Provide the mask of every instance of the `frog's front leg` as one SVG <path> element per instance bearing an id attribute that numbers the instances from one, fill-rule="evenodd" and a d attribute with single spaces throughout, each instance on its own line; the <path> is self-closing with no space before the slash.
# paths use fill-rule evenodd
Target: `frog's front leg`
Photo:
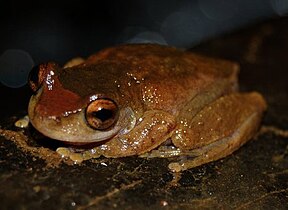
<path id="1" fill-rule="evenodd" d="M 151 150 L 157 147 L 169 138 L 170 138 L 173 131 L 176 125 L 174 117 L 168 113 L 163 111 L 155 110 L 146 111 L 142 117 L 138 121 L 135 127 L 128 133 L 124 134 L 120 134 L 116 136 L 112 139 L 108 141 L 104 144 L 96 148 L 97 152 L 106 157 L 121 157 L 142 154 Z"/>

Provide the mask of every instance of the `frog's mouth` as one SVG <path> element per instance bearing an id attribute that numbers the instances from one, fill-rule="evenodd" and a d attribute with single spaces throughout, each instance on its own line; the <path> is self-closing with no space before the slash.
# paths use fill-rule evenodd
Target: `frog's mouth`
<path id="1" fill-rule="evenodd" d="M 79 110 L 75 113 L 71 114 L 68 116 L 60 116 L 62 117 L 51 116 L 43 117 L 36 111 L 37 97 L 33 95 L 30 100 L 29 105 L 28 112 L 31 124 L 41 133 L 50 138 L 72 144 L 88 144 L 96 142 L 104 141 L 112 138 L 117 135 L 122 135 L 127 133 L 131 131 L 134 127 L 136 123 L 136 119 L 135 114 L 131 108 L 129 107 L 122 108 L 119 112 L 119 116 L 117 122 L 113 126 L 108 129 L 104 130 L 100 130 L 94 129 L 88 125 L 85 116 L 85 109 Z"/>

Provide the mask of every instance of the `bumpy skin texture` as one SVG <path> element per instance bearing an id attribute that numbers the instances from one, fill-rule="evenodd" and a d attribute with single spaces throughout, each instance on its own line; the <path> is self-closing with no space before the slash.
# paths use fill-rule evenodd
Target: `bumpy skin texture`
<path id="1" fill-rule="evenodd" d="M 107 157 L 119 157 L 144 154 L 148 157 L 167 156 L 165 151 L 153 150 L 168 139 L 172 139 L 174 154 L 179 155 L 187 154 L 187 151 L 191 151 L 192 156 L 197 156 L 196 163 L 192 166 L 182 163 L 181 170 L 199 165 L 225 156 L 233 152 L 253 136 L 259 125 L 262 114 L 266 108 L 266 103 L 260 94 L 255 92 L 244 94 L 237 93 L 237 81 L 238 65 L 232 62 L 210 58 L 183 51 L 170 47 L 148 44 L 135 44 L 131 45 L 123 45 L 102 50 L 78 65 L 62 69 L 53 64 L 49 64 L 44 67 L 46 73 L 42 87 L 38 90 L 37 94 L 31 97 L 28 111 L 33 126 L 46 136 L 74 144 L 82 144 L 94 142 L 98 142 L 99 146 L 94 150 Z M 87 125 L 85 118 L 85 108 L 96 98 L 110 98 L 119 106 L 119 119 L 111 128 L 104 130 L 96 130 Z"/>

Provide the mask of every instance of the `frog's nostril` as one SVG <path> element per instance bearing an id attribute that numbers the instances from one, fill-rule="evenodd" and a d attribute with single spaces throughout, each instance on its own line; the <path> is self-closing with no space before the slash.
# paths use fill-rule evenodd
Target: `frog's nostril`
<path id="1" fill-rule="evenodd" d="M 88 106 L 86 110 L 86 119 L 88 124 L 93 128 L 99 130 L 103 130 L 107 129 L 113 125 L 114 125 L 117 120 L 118 116 L 118 108 L 115 102 L 110 99 L 103 98 L 105 99 L 97 99 L 91 102 Z"/>

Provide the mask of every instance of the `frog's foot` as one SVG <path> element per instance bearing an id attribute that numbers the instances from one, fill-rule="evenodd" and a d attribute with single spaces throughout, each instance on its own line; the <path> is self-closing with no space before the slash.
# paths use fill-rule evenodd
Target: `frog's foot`
<path id="1" fill-rule="evenodd" d="M 198 149 L 193 150 L 189 150 L 185 151 L 172 145 L 170 146 L 159 146 L 159 148 L 152 150 L 143 154 L 139 155 L 139 157 L 144 158 L 165 158 L 180 157 L 188 157 L 190 158 L 199 156 L 200 154 Z"/>
<path id="2" fill-rule="evenodd" d="M 60 147 L 56 149 L 56 152 L 63 158 L 67 158 L 71 159 L 74 163 L 80 163 L 84 161 L 84 160 L 88 160 L 94 158 L 99 158 L 101 155 L 97 149 L 98 148 L 88 149 L 90 150 L 77 151 L 74 149 L 72 148 Z"/>

